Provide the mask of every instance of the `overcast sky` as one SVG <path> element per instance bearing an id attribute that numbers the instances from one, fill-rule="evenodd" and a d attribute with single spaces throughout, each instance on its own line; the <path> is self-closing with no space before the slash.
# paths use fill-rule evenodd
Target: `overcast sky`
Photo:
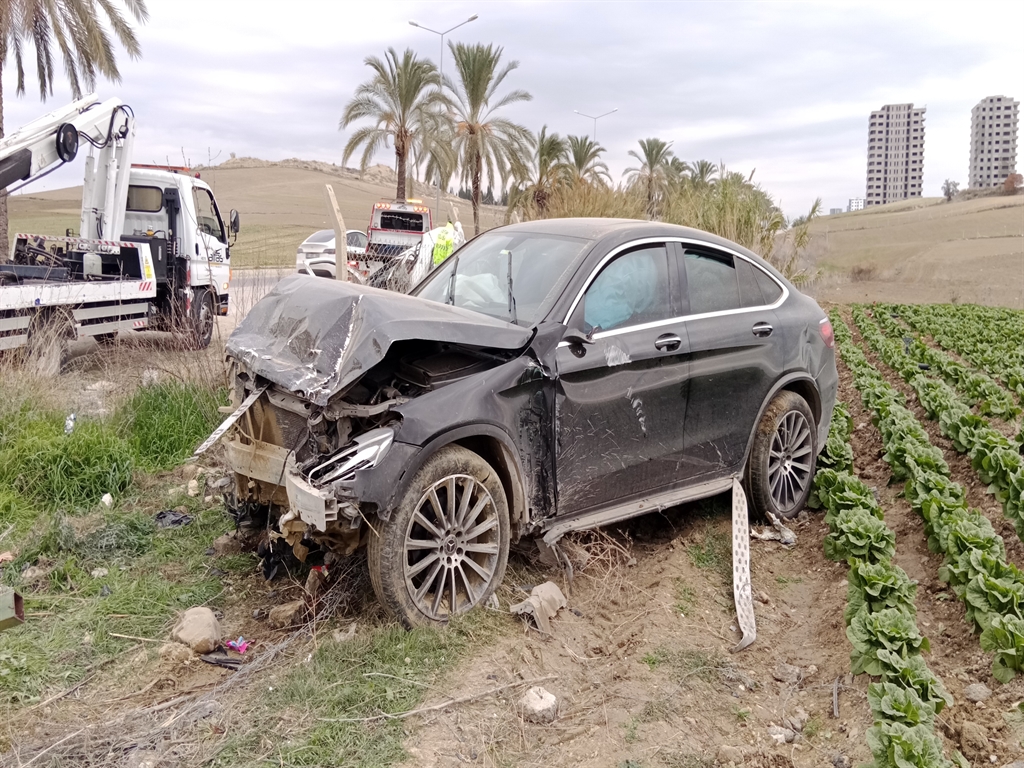
<path id="1" fill-rule="evenodd" d="M 1019 35 L 1024 26 L 1024 3 L 944 2 L 825 3 L 741 2 L 620 3 L 524 2 L 321 2 L 314 0 L 147 0 L 152 18 L 138 33 L 144 56 L 134 63 L 121 54 L 122 84 L 100 83 L 100 96 L 116 95 L 134 107 L 138 120 L 136 162 L 221 161 L 231 154 L 275 160 L 291 157 L 339 162 L 346 137 L 337 122 L 355 87 L 369 76 L 364 57 L 407 47 L 437 62 L 440 38 L 408 24 L 409 19 L 444 30 L 476 13 L 480 18 L 452 33 L 455 40 L 503 45 L 505 58 L 521 62 L 506 84 L 529 91 L 534 100 L 508 108 L 507 115 L 536 131 L 543 125 L 562 134 L 592 133 L 594 122 L 574 114 L 619 111 L 598 121 L 598 136 L 615 179 L 631 162 L 626 153 L 642 138 L 655 136 L 673 142 L 674 153 L 686 160 L 705 158 L 754 176 L 792 217 L 821 195 L 825 208 L 846 206 L 849 197 L 864 197 L 868 116 L 883 104 L 909 102 L 927 106 L 924 195 L 936 196 L 945 177 L 967 183 L 970 110 L 984 96 L 1024 97 L 1024 66 Z M 4 76 L 5 122 L 8 131 L 71 99 L 62 83 L 46 105 L 39 104 L 37 83 L 30 79 L 26 95 L 16 99 L 9 66 Z M 42 181 L 38 189 L 80 184 L 81 164 Z M 446 52 L 445 69 L 453 73 L 451 55 Z M 379 160 L 393 165 L 393 155 L 383 153 Z"/>

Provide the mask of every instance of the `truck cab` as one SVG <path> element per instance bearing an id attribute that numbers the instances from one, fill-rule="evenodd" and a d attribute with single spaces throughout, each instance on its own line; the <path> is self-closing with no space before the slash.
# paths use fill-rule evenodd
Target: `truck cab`
<path id="1" fill-rule="evenodd" d="M 397 201 L 381 201 L 374 204 L 368 232 L 367 258 L 385 261 L 398 255 L 411 248 L 420 245 L 424 233 L 429 232 L 432 228 L 431 211 L 418 200 Z"/>

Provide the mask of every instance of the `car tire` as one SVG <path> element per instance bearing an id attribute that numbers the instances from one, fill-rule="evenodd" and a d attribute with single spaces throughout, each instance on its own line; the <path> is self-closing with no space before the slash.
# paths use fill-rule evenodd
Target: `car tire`
<path id="1" fill-rule="evenodd" d="M 506 569 L 510 538 L 509 512 L 505 493 L 498 475 L 484 459 L 460 445 L 445 446 L 427 460 L 399 500 L 388 521 L 375 521 L 370 527 L 368 546 L 369 572 L 373 589 L 382 605 L 408 628 L 445 625 L 451 615 L 465 612 L 487 601 L 501 582 Z"/>
<path id="2" fill-rule="evenodd" d="M 780 518 L 794 518 L 804 507 L 811 491 L 816 457 L 816 427 L 812 411 L 806 401 L 795 393 L 783 390 L 775 396 L 763 414 L 756 430 L 747 469 L 747 487 L 753 511 L 764 517 L 769 512 Z"/>
<path id="3" fill-rule="evenodd" d="M 191 305 L 188 318 L 188 327 L 184 337 L 184 345 L 191 350 L 201 350 L 207 348 L 211 343 L 215 322 L 216 310 L 214 293 L 208 289 L 202 288 L 196 290 Z"/>

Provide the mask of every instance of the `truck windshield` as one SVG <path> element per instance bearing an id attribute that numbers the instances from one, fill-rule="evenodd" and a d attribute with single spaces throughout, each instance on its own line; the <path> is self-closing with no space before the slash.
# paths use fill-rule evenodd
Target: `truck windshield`
<path id="1" fill-rule="evenodd" d="M 384 230 L 422 232 L 423 231 L 423 214 L 419 213 L 396 211 L 382 211 L 380 214 L 380 224 L 379 228 Z"/>
<path id="2" fill-rule="evenodd" d="M 412 293 L 423 298 L 472 310 L 507 321 L 513 320 L 509 307 L 515 306 L 515 319 L 519 325 L 534 325 L 544 316 L 571 276 L 571 267 L 590 242 L 582 239 L 544 234 L 528 234 L 511 232 L 483 234 L 459 250 L 420 284 Z M 510 282 L 512 287 L 514 301 L 509 300 Z M 510 260 L 512 267 L 511 282 L 508 273 Z"/>

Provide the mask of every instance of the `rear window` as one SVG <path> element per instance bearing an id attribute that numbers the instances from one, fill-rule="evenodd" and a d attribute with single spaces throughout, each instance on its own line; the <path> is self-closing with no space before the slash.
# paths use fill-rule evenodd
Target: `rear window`
<path id="1" fill-rule="evenodd" d="M 380 229 L 396 231 L 406 231 L 423 232 L 423 215 L 419 213 L 386 210 L 381 212 L 380 217 Z"/>
<path id="2" fill-rule="evenodd" d="M 313 243 L 327 243 L 334 239 L 335 235 L 334 230 L 322 230 L 317 232 L 307 238 L 306 242 Z"/>
<path id="3" fill-rule="evenodd" d="M 127 211 L 155 213 L 160 211 L 163 207 L 163 190 L 157 187 L 129 185 L 126 206 Z"/>

